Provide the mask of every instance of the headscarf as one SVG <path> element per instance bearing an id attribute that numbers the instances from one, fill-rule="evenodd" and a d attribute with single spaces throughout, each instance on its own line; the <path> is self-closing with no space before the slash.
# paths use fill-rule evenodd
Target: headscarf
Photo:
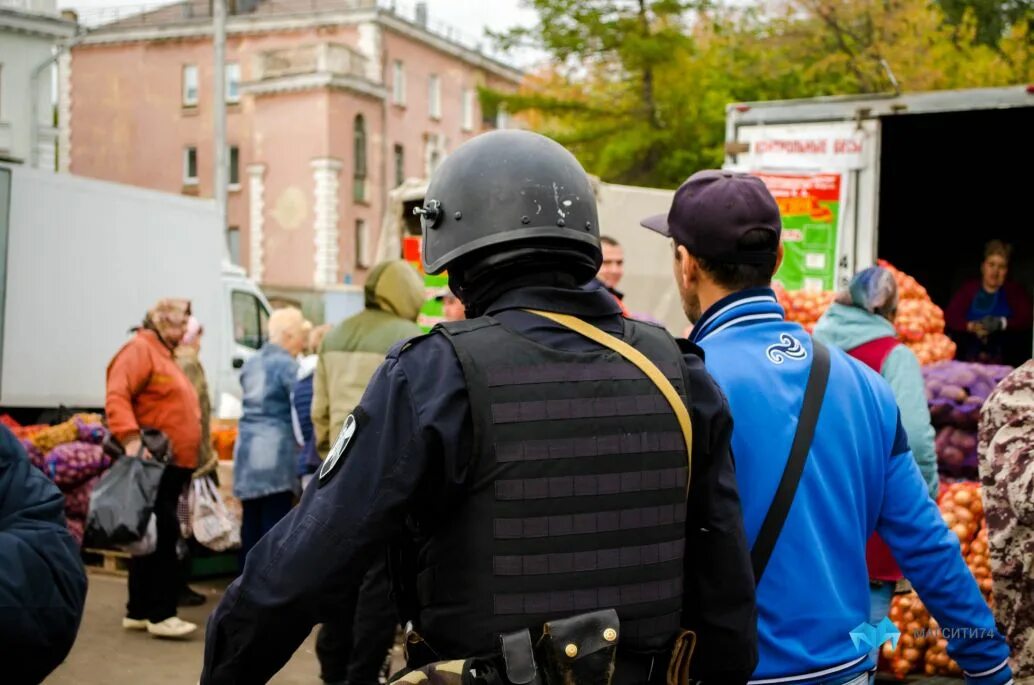
<path id="1" fill-rule="evenodd" d="M 898 304 L 898 293 L 896 281 L 890 271 L 878 266 L 872 266 L 858 273 L 853 277 L 846 291 L 839 293 L 835 301 L 841 305 L 854 306 L 873 314 L 881 316 L 889 320 L 893 320 Z"/>
<path id="2" fill-rule="evenodd" d="M 143 326 L 156 332 L 162 340 L 170 349 L 174 347 L 170 340 L 170 329 L 185 328 L 190 317 L 191 305 L 189 300 L 181 299 L 166 298 L 158 301 L 148 312 L 144 320 Z"/>
<path id="3" fill-rule="evenodd" d="M 187 321 L 186 330 L 180 343 L 182 345 L 193 345 L 203 333 L 203 328 L 197 318 L 191 315 Z"/>

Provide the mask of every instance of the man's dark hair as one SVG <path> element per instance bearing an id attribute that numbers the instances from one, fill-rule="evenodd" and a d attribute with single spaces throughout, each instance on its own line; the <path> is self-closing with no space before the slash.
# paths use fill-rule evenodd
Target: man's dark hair
<path id="1" fill-rule="evenodd" d="M 720 286 L 730 291 L 769 286 L 775 270 L 774 255 L 778 245 L 778 239 L 771 231 L 758 228 L 747 232 L 736 243 L 737 251 L 773 251 L 773 264 L 751 264 L 720 262 L 694 255 L 700 267 Z"/>
<path id="2" fill-rule="evenodd" d="M 609 236 L 601 235 L 600 240 L 601 244 L 605 244 L 614 247 L 620 246 L 617 240 Z"/>

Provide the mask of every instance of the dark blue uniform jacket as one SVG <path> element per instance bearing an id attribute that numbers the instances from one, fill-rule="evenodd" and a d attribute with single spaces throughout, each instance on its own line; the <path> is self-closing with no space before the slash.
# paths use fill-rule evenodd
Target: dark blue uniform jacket
<path id="1" fill-rule="evenodd" d="M 84 607 L 87 583 L 77 543 L 65 526 L 65 498 L 57 487 L 30 463 L 23 447 L 6 427 L 0 427 L 0 654 L 4 655 L 0 681 L 17 685 L 39 683 L 65 659 L 75 639 Z"/>
<path id="2" fill-rule="evenodd" d="M 471 414 L 461 367 L 446 336 L 433 333 L 394 347 L 370 383 L 360 405 L 364 417 L 349 444 L 342 462 L 322 484 L 315 480 L 305 492 L 299 505 L 251 550 L 242 576 L 233 584 L 209 621 L 202 684 L 265 682 L 285 664 L 316 623 L 335 618 L 351 592 L 355 591 L 373 555 L 384 553 L 384 542 L 403 531 L 407 515 L 462 499 L 471 455 Z M 756 662 L 754 586 L 729 443 L 732 425 L 725 399 L 705 371 L 699 349 L 685 347 L 694 433 L 693 462 L 687 519 L 683 625 L 699 635 L 693 667 L 694 678 L 719 682 L 746 682 Z M 546 319 L 520 310 L 534 308 L 575 315 L 617 336 L 622 332 L 621 312 L 613 298 L 603 290 L 575 290 L 550 287 L 525 287 L 503 294 L 486 312 L 508 328 L 547 346 L 571 350 L 592 349 L 596 344 Z"/>

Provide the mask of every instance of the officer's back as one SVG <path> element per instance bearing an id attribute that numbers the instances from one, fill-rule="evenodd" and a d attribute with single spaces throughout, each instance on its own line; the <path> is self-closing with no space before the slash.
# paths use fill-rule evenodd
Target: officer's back
<path id="1" fill-rule="evenodd" d="M 262 541 L 209 623 L 204 683 L 265 681 L 291 654 L 313 623 L 324 620 L 353 589 L 366 560 L 391 539 L 398 595 L 414 629 L 407 640 L 411 668 L 470 671 L 444 662 L 482 656 L 475 669 L 498 668 L 500 682 L 527 682 L 527 660 L 537 658 L 540 675 L 566 669 L 575 682 L 608 682 L 607 655 L 617 649 L 614 683 L 664 682 L 671 664 L 687 666 L 697 679 L 744 683 L 756 662 L 753 587 L 728 441 L 731 428 L 726 405 L 692 345 L 683 351 L 664 330 L 625 319 L 608 292 L 582 289 L 599 267 L 598 226 L 591 186 L 576 160 L 551 140 L 525 132 L 499 132 L 479 137 L 455 151 L 434 175 L 423 210 L 424 263 L 431 273 L 449 269 L 450 286 L 467 307 L 468 320 L 445 325 L 390 352 L 298 509 Z M 630 345 L 648 360 L 644 366 L 574 330 L 580 322 Z M 693 430 L 672 409 L 688 406 Z M 691 662 L 692 640 L 682 631 L 693 630 L 698 642 Z M 649 379 L 643 367 L 658 370 L 660 378 Z"/>
<path id="2" fill-rule="evenodd" d="M 780 213 L 775 201 L 759 178 L 729 172 L 707 171 L 693 175 L 676 193 L 669 214 L 645 219 L 642 224 L 674 240 L 676 279 L 687 315 L 694 323 L 691 339 L 706 351 L 707 367 L 729 400 L 736 427 L 732 439 L 747 536 L 752 545 L 757 582 L 759 661 L 752 683 L 822 683 L 832 685 L 866 679 L 866 671 L 876 668 L 869 651 L 884 640 L 878 628 L 868 629 L 869 598 L 865 548 L 874 530 L 879 532 L 949 640 L 949 651 L 974 681 L 995 685 L 1009 681 L 1008 649 L 960 555 L 958 540 L 943 523 L 911 455 L 891 388 L 878 375 L 837 349 L 828 350 L 828 380 L 816 390 L 814 437 L 800 438 L 808 413 L 801 408 L 822 354 L 802 327 L 786 320 L 769 282 L 782 257 Z M 793 476 L 791 446 L 801 439 L 801 469 Z M 777 499 L 791 503 L 782 517 L 771 517 Z M 776 498 L 789 481 L 791 498 Z"/>

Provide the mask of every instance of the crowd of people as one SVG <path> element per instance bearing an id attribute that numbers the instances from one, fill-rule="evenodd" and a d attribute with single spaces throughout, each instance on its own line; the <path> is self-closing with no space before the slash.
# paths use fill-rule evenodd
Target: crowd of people
<path id="1" fill-rule="evenodd" d="M 559 199 L 534 197 L 535 178 L 562 179 L 572 198 L 591 197 L 576 161 L 533 134 L 509 132 L 480 137 L 449 156 L 430 186 L 423 211 L 425 267 L 432 273 L 448 268 L 451 292 L 470 317 L 393 347 L 332 425 L 339 437 L 298 506 L 252 550 L 248 564 L 210 620 L 203 683 L 265 681 L 285 662 L 312 625 L 364 614 L 355 604 L 372 597 L 386 555 L 406 636 L 409 682 L 526 682 L 512 665 L 537 661 L 547 676 L 590 683 L 579 650 L 604 648 L 584 632 L 608 625 L 621 644 L 600 661 L 615 683 L 660 682 L 674 670 L 702 682 L 864 684 L 876 666 L 875 644 L 858 644 L 849 634 L 861 624 L 878 625 L 906 577 L 949 638 L 949 651 L 973 684 L 1002 685 L 1031 674 L 1029 585 L 1020 562 L 997 606 L 1003 637 L 934 502 L 938 487 L 932 432 L 918 361 L 897 339 L 892 325 L 898 298 L 893 276 L 879 267 L 861 271 L 819 324 L 814 339 L 785 319 L 769 285 L 782 257 L 779 210 L 760 180 L 738 174 L 702 171 L 679 188 L 669 213 L 642 222 L 673 241 L 675 281 L 693 329 L 680 344 L 629 316 L 618 290 L 624 259 L 617 241 L 594 237 L 595 205 L 565 201 L 560 221 L 528 239 L 528 208 Z M 986 441 L 999 446 L 997 506 L 987 519 L 1001 564 L 1030 533 L 1014 500 L 1032 497 L 1025 443 L 999 431 Z M 1020 374 L 1007 385 L 1011 407 L 1034 401 Z M 479 208 L 474 197 L 484 183 L 516 191 Z M 669 410 L 666 380 L 689 409 L 690 422 Z M 565 631 L 567 663 L 549 653 L 551 631 Z M 688 661 L 682 628 L 692 631 L 696 654 Z M 627 367 L 666 369 L 643 379 Z M 997 420 L 1016 430 L 1012 407 Z"/>
<path id="2" fill-rule="evenodd" d="M 873 677 L 879 646 L 851 639 L 860 624 L 880 625 L 896 591 L 914 588 L 949 640 L 949 651 L 971 685 L 1009 685 L 1034 679 L 1034 361 L 1020 367 L 987 400 L 979 440 L 996 600 L 992 615 L 935 504 L 939 485 L 933 434 L 918 360 L 894 333 L 898 294 L 893 274 L 877 266 L 859 271 L 809 335 L 785 318 L 770 285 L 783 257 L 779 208 L 760 179 L 730 172 L 699 171 L 676 190 L 670 211 L 641 223 L 673 244 L 673 278 L 691 327 L 683 340 L 627 311 L 619 287 L 625 260 L 618 241 L 601 235 L 588 178 L 569 152 L 535 133 L 507 131 L 482 135 L 453 152 L 432 180 L 422 214 L 425 269 L 449 272 L 449 287 L 437 293 L 446 321 L 425 336 L 416 322 L 426 295 L 422 277 L 402 259 L 377 264 L 365 280 L 363 311 L 334 326 L 312 326 L 297 308 L 278 308 L 269 319 L 267 342 L 241 369 L 242 409 L 233 459 L 233 494 L 242 504 L 240 574 L 209 620 L 201 683 L 267 682 L 318 623 L 316 650 L 324 683 L 379 683 L 399 626 L 406 626 L 407 682 L 468 683 L 590 682 L 863 685 Z M 191 479 L 216 477 L 207 385 L 198 356 L 204 329 L 185 300 L 165 299 L 154 306 L 108 366 L 106 414 L 110 431 L 126 454 L 152 457 L 147 431 L 164 432 L 171 450 L 154 505 L 157 539 L 153 552 L 131 558 L 124 628 L 167 638 L 186 638 L 198 627 L 177 617 L 177 605 L 203 601 L 188 586 L 177 506 Z M 38 526 L 0 537 L 4 557 L 66 574 L 53 588 L 35 588 L 40 602 L 6 598 L 25 613 L 48 601 L 52 649 L 27 678 L 43 676 L 67 654 L 81 615 L 85 586 L 74 543 L 59 524 L 58 490 L 31 468 L 6 435 L 0 435 L 0 487 L 40 502 Z M 1008 332 L 1028 328 L 1032 303 L 1005 278 L 1010 249 L 992 241 L 978 281 L 963 288 L 948 309 L 948 327 L 966 337 L 959 354 L 1000 360 Z M 529 208 L 556 203 L 560 219 L 529 228 Z"/>

